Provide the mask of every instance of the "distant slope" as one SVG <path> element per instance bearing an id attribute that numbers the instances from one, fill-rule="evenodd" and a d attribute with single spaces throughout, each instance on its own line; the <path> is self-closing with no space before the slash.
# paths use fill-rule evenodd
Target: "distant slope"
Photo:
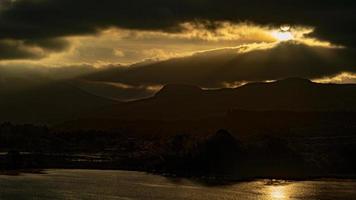
<path id="1" fill-rule="evenodd" d="M 68 120 L 76 119 L 80 113 L 82 115 L 90 110 L 99 108 L 103 106 L 108 106 L 118 102 L 99 97 L 85 92 L 65 81 L 52 82 L 48 82 L 48 83 L 27 88 L 22 87 L 17 90 L 3 90 L 0 93 L 0 121 L 8 121 L 16 123 L 57 123 Z"/>
<path id="2" fill-rule="evenodd" d="M 190 120 L 212 118 L 226 115 L 227 112 L 233 109 L 263 111 L 356 111 L 356 85 L 318 84 L 305 79 L 293 78 L 269 83 L 251 83 L 235 89 L 203 90 L 198 87 L 187 85 L 175 85 L 171 84 L 164 86 L 154 97 L 125 103 L 101 97 L 82 89 L 75 83 L 67 81 L 50 82 L 45 84 L 28 87 L 20 87 L 16 90 L 6 90 L 6 84 L 1 85 L 4 89 L 0 91 L 0 121 L 9 121 L 17 123 L 47 123 L 54 124 L 79 119 L 113 119 L 112 123 L 116 123 L 115 120 Z"/>
<path id="3" fill-rule="evenodd" d="M 252 110 L 261 111 L 272 110 L 295 111 L 356 111 L 356 85 L 318 84 L 305 79 L 291 78 L 269 83 L 252 83 L 235 89 L 203 90 L 195 86 L 181 85 L 168 85 L 158 92 L 154 97 L 142 100 L 110 106 L 94 112 L 88 117 L 103 118 L 128 119 L 168 120 L 187 119 L 197 119 L 223 115 L 232 109 Z"/>
<path id="4" fill-rule="evenodd" d="M 149 97 L 154 95 L 156 91 L 154 90 L 149 90 L 148 88 L 142 87 L 132 87 L 125 85 L 113 82 L 97 81 L 89 81 L 81 79 L 74 79 L 76 80 L 71 80 L 71 83 L 82 90 L 95 95 L 98 96 L 110 99 L 112 99 L 120 101 L 130 101 L 144 98 L 145 97 Z"/>

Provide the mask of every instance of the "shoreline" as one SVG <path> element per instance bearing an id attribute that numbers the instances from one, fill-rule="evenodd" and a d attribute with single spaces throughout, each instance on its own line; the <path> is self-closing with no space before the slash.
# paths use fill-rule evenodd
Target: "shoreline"
<path id="1" fill-rule="evenodd" d="M 356 175 L 323 175 L 300 177 L 285 177 L 281 176 L 277 177 L 267 176 L 249 176 L 238 178 L 231 177 L 225 176 L 226 177 L 212 176 L 180 176 L 175 174 L 169 173 L 162 173 L 131 169 L 103 168 L 86 168 L 57 168 L 35 169 L 28 169 L 6 170 L 0 170 L 0 176 L 19 176 L 23 174 L 33 174 L 44 175 L 47 171 L 64 170 L 72 170 L 95 171 L 121 171 L 143 173 L 175 179 L 185 179 L 208 183 L 217 184 L 221 185 L 226 184 L 242 182 L 250 182 L 258 180 L 270 180 L 269 185 L 279 185 L 279 182 L 284 181 L 288 182 L 291 181 L 293 182 L 298 181 L 309 181 L 332 180 L 338 180 L 349 181 L 353 182 L 356 181 Z"/>

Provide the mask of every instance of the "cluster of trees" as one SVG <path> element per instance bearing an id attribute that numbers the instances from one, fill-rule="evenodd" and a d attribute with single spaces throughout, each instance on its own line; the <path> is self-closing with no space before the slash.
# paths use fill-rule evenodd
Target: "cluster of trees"
<path id="1" fill-rule="evenodd" d="M 356 175 L 356 135 L 338 136 L 316 136 L 300 137 L 286 135 L 282 137 L 273 135 L 262 135 L 249 138 L 244 138 L 223 129 L 209 135 L 182 134 L 153 137 L 144 137 L 128 133 L 124 131 L 117 132 L 90 130 L 85 131 L 55 132 L 44 126 L 24 125 L 13 125 L 9 123 L 5 123 L 0 126 L 0 168 L 7 169 L 30 168 L 91 168 L 140 170 L 161 173 L 173 174 L 181 176 L 199 176 L 239 178 L 266 177 L 299 178 L 314 176 L 327 176 L 333 174 L 352 176 Z"/>

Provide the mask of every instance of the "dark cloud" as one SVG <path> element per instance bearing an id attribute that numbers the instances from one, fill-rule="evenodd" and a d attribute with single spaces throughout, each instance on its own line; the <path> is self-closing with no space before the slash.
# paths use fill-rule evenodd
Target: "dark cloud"
<path id="1" fill-rule="evenodd" d="M 8 40 L 0 40 L 0 60 L 5 60 L 28 59 L 38 59 L 46 57 L 49 54 L 53 52 L 59 52 L 64 50 L 68 48 L 70 44 L 66 40 L 62 39 L 44 39 L 28 40 L 22 41 L 24 40 Z"/>
<path id="2" fill-rule="evenodd" d="M 55 39 L 38 39 L 26 40 L 25 39 L 24 44 L 31 46 L 37 46 L 47 51 L 54 52 L 59 52 L 67 49 L 70 45 L 70 44 L 67 40 L 63 39 L 53 38 Z"/>
<path id="3" fill-rule="evenodd" d="M 105 69 L 98 69 L 89 65 L 74 65 L 55 67 L 46 67 L 42 65 L 34 64 L 29 64 L 25 65 L 21 64 L 0 64 L 0 79 L 3 78 L 21 79 L 25 78 L 34 81 L 37 79 L 41 80 L 46 79 L 46 81 L 61 80 L 67 80 L 93 73 L 96 73 Z"/>
<path id="4" fill-rule="evenodd" d="M 3 59 L 9 60 L 16 59 L 38 59 L 44 57 L 43 53 L 42 52 L 34 51 L 32 50 L 21 42 L 20 41 L 16 41 L 0 40 L 0 60 Z"/>
<path id="5" fill-rule="evenodd" d="M 107 82 L 101 82 L 89 81 L 78 78 L 86 74 L 94 74 L 104 69 L 98 69 L 88 65 L 65 66 L 53 68 L 33 65 L 34 66 L 8 65 L 5 66 L 0 64 L 0 96 L 10 94 L 10 95 L 37 88 L 43 87 L 55 83 L 68 84 L 87 93 L 94 94 L 94 95 L 111 99 L 116 99 L 126 101 L 151 96 L 161 88 L 158 86 L 133 86 Z"/>
<path id="6" fill-rule="evenodd" d="M 260 81 L 281 79 L 291 77 L 300 77 L 312 79 L 333 75 L 343 72 L 356 72 L 356 67 L 354 59 L 354 51 L 349 49 L 341 49 L 318 47 L 313 47 L 293 42 L 286 42 L 278 45 L 274 48 L 250 51 L 245 53 L 237 53 L 238 49 L 227 49 L 211 51 L 197 54 L 190 57 L 181 58 L 177 58 L 165 61 L 123 69 L 111 69 L 90 75 L 87 79 L 95 81 L 101 81 L 118 82 L 131 85 L 162 85 L 170 83 L 189 84 L 212 88 L 217 87 L 221 87 L 226 83 L 230 83 L 248 81 Z"/>
<path id="7" fill-rule="evenodd" d="M 110 66 L 98 69 L 88 65 L 64 66 L 55 68 L 45 67 L 41 65 L 25 66 L 18 64 L 7 64 L 0 65 L 0 89 L 16 91 L 22 89 L 47 84 L 54 81 L 63 80 L 69 80 L 72 85 L 95 95 L 123 100 L 136 99 L 152 95 L 162 85 L 173 83 L 196 85 L 208 88 L 220 88 L 230 84 L 234 85 L 240 82 L 246 82 L 272 80 L 294 77 L 314 79 L 321 78 L 326 76 L 331 77 L 342 72 L 356 73 L 356 64 L 354 59 L 355 51 L 349 48 L 348 49 L 319 47 L 313 47 L 293 42 L 286 42 L 269 49 L 256 48 L 244 53 L 237 53 L 248 49 L 243 47 L 217 50 L 198 53 L 192 56 L 181 58 L 176 58 L 165 61 L 148 61 L 127 67 L 119 66 Z"/>
<path id="8" fill-rule="evenodd" d="M 354 36 L 355 31 L 352 25 L 356 23 L 356 0 L 315 0 L 311 1 L 293 0 L 275 0 L 271 1 L 249 0 L 136 0 L 129 1 L 119 0 L 104 0 L 99 2 L 95 0 L 18 0 L 11 4 L 7 0 L 0 12 L 0 38 L 9 38 L 29 40 L 33 39 L 54 38 L 62 36 L 93 33 L 99 29 L 114 26 L 134 29 L 153 30 L 179 31 L 176 25 L 181 22 L 199 20 L 228 20 L 236 22 L 245 21 L 250 21 L 261 24 L 281 24 L 286 23 L 312 26 L 316 28 L 315 36 L 346 46 L 356 46 L 356 40 Z M 214 23 L 206 23 L 209 27 L 214 28 Z"/>

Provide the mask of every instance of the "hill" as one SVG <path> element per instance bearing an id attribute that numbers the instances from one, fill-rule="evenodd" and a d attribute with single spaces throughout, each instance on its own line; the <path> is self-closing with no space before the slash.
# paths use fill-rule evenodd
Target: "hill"
<path id="1" fill-rule="evenodd" d="M 92 109 L 113 104 L 117 102 L 88 93 L 78 88 L 66 81 L 52 82 L 54 81 L 43 84 L 39 84 L 28 87 L 17 87 L 17 90 L 2 90 L 0 93 L 0 111 L 1 109 L 0 117 L 0 121 L 9 121 L 15 123 L 47 123 L 52 124 L 75 119 L 81 114 L 82 115 Z M 19 85 L 26 85 L 26 81 L 18 80 Z"/>
<path id="2" fill-rule="evenodd" d="M 222 116 L 232 109 L 259 111 L 293 111 L 297 112 L 314 111 L 356 111 L 356 85 L 352 84 L 323 84 L 315 83 L 305 79 L 291 78 L 267 83 L 264 82 L 252 83 L 233 89 L 204 90 L 194 86 L 169 84 L 162 88 L 154 97 L 105 107 L 92 113 L 95 118 L 106 118 L 132 120 L 179 120 L 202 119 L 212 117 Z"/>

